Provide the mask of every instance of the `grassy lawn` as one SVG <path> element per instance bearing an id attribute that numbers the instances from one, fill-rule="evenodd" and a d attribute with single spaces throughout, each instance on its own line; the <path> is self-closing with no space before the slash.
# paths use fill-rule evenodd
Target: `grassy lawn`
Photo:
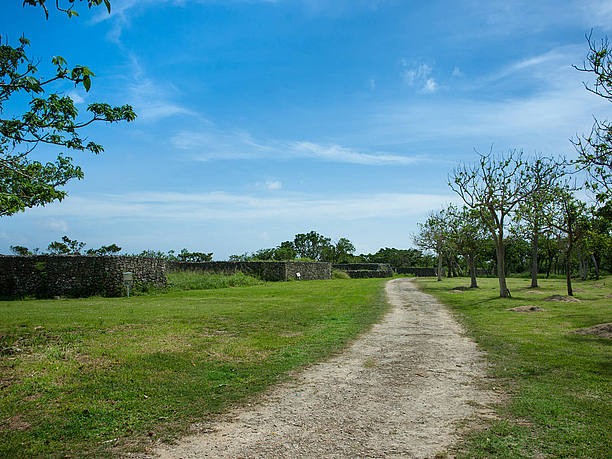
<path id="1" fill-rule="evenodd" d="M 479 279 L 480 289 L 468 290 L 463 293 L 449 293 L 457 286 L 469 286 L 469 279 L 446 279 L 441 282 L 431 279 L 417 280 L 423 290 L 434 295 L 454 310 L 469 332 L 488 353 L 491 367 L 492 384 L 510 394 L 509 400 L 497 408 L 500 418 L 484 430 L 473 432 L 455 453 L 469 457 L 575 457 L 612 458 L 612 340 L 572 333 L 575 329 L 612 322 L 612 276 L 599 281 L 575 281 L 575 296 L 581 302 L 571 303 L 543 301 L 545 297 L 555 294 L 565 295 L 565 280 L 540 280 L 540 289 L 529 289 L 529 279 L 508 279 L 512 299 L 499 299 L 497 279 Z M 523 305 L 535 305 L 546 310 L 541 312 L 511 312 L 506 309 Z"/>
<path id="2" fill-rule="evenodd" d="M 275 383 L 289 372 L 336 352 L 382 316 L 387 307 L 382 286 L 386 279 L 340 280 L 283 282 L 213 290 L 172 291 L 165 294 L 112 299 L 104 298 L 9 301 L 0 301 L 0 457 L 44 456 L 49 457 L 107 456 L 143 449 L 155 439 L 169 439 L 186 432 L 192 423 L 205 420 Z"/>

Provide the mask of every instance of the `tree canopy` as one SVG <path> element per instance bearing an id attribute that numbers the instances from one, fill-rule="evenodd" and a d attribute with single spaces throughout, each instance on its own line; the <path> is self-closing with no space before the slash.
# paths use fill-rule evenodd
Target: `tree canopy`
<path id="1" fill-rule="evenodd" d="M 39 75 L 38 63 L 28 56 L 27 51 L 30 41 L 22 36 L 16 46 L 2 41 L 0 36 L 0 216 L 7 216 L 26 209 L 63 199 L 67 194 L 62 187 L 71 180 L 83 178 L 82 169 L 74 163 L 72 158 L 59 151 L 55 160 L 46 162 L 33 157 L 37 148 L 44 145 L 71 151 L 87 151 L 97 154 L 103 151 L 102 145 L 84 139 L 80 134 L 81 129 L 95 122 L 115 123 L 121 121 L 132 121 L 137 117 L 130 105 L 114 106 L 104 103 L 91 103 L 87 108 L 87 116 L 80 116 L 79 111 L 70 97 L 57 91 L 57 84 L 62 82 L 90 90 L 94 73 L 87 67 L 78 65 L 71 68 L 65 59 L 57 54 L 50 59 L 55 71 L 46 76 Z M 78 15 L 73 9 L 75 0 L 68 0 L 69 7 L 63 8 L 58 0 L 55 5 L 57 9 L 72 16 Z M 47 18 L 49 13 L 45 0 L 25 0 L 24 5 L 43 7 Z M 110 12 L 109 0 L 86 0 L 89 8 L 104 4 Z"/>

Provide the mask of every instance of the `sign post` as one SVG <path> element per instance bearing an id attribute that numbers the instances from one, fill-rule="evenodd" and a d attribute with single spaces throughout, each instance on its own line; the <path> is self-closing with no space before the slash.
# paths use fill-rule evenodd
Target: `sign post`
<path id="1" fill-rule="evenodd" d="M 127 296 L 129 299 L 130 295 L 130 288 L 133 282 L 133 273 L 131 272 L 126 272 L 124 273 L 123 274 L 123 282 L 127 289 Z"/>

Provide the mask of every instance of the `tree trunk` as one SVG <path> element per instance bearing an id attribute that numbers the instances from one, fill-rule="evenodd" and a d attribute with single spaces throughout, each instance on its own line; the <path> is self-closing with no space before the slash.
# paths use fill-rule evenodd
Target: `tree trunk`
<path id="1" fill-rule="evenodd" d="M 566 254 L 566 274 L 567 292 L 568 296 L 573 296 L 573 292 L 571 282 L 571 257 L 573 245 L 573 235 L 570 227 L 569 226 L 568 235 L 568 248 Z"/>
<path id="2" fill-rule="evenodd" d="M 546 275 L 547 280 L 550 276 L 553 258 L 552 253 L 549 251 L 547 251 L 547 256 Z"/>
<path id="3" fill-rule="evenodd" d="M 458 275 L 458 273 L 456 267 L 456 262 L 454 258 L 449 258 L 449 264 L 451 268 L 452 276 L 453 277 L 457 277 Z"/>
<path id="4" fill-rule="evenodd" d="M 442 279 L 442 256 L 441 252 L 438 252 L 438 260 L 437 277 L 437 281 L 441 281 Z"/>
<path id="5" fill-rule="evenodd" d="M 506 281 L 505 264 L 505 248 L 503 244 L 503 239 L 499 240 L 496 238 L 495 242 L 496 246 L 497 271 L 498 275 L 500 292 L 500 297 L 505 298 L 510 297 L 509 291 L 507 287 Z"/>
<path id="6" fill-rule="evenodd" d="M 569 250 L 566 254 L 566 261 L 565 265 L 566 269 L 566 276 L 567 292 L 568 296 L 573 296 L 573 293 L 571 281 L 570 258 L 570 253 Z"/>
<path id="7" fill-rule="evenodd" d="M 537 288 L 538 286 L 538 232 L 534 224 L 534 229 L 532 235 L 532 255 L 531 278 L 531 288 Z"/>
<path id="8" fill-rule="evenodd" d="M 478 288 L 476 276 L 476 269 L 474 260 L 473 256 L 468 256 L 466 257 L 468 262 L 470 275 L 471 279 L 471 283 L 470 288 Z"/>
<path id="9" fill-rule="evenodd" d="M 597 260 L 594 254 L 591 254 L 591 256 L 593 263 L 595 272 L 596 280 L 599 280 L 599 266 L 597 262 Z"/>
<path id="10" fill-rule="evenodd" d="M 585 279 L 586 281 L 586 265 L 585 260 L 583 256 L 582 250 L 578 246 L 578 251 L 579 271 L 580 279 L 584 281 Z"/>

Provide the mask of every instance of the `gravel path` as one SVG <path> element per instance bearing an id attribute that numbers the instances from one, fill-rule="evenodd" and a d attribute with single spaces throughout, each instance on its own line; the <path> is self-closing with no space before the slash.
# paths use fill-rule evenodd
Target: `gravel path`
<path id="1" fill-rule="evenodd" d="M 290 382 L 274 387 L 254 405 L 234 410 L 200 434 L 184 439 L 177 445 L 159 447 L 155 454 L 163 458 L 250 457 L 430 457 L 444 450 L 457 439 L 457 433 L 466 420 L 492 416 L 486 406 L 493 402 L 495 394 L 478 388 L 478 381 L 484 374 L 485 360 L 474 342 L 463 335 L 462 329 L 445 308 L 432 297 L 418 291 L 409 279 L 396 279 L 388 282 L 385 289 L 392 307 L 382 321 L 361 337 L 344 353 L 304 371 Z"/>

